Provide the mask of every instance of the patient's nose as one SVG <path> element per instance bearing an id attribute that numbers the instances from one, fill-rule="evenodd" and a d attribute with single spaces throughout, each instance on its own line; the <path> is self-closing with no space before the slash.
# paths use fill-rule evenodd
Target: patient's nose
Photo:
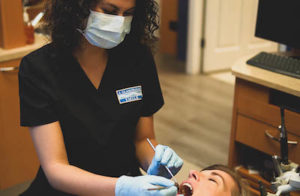
<path id="1" fill-rule="evenodd" d="M 200 172 L 196 170 L 190 170 L 189 174 L 189 178 L 192 178 L 196 180 L 197 181 L 201 180 L 200 179 Z"/>

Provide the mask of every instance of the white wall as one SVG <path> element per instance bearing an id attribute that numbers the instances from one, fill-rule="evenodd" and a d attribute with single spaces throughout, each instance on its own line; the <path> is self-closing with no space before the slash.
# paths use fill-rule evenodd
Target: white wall
<path id="1" fill-rule="evenodd" d="M 187 56 L 186 69 L 186 73 L 191 74 L 196 74 L 200 73 L 201 65 L 201 49 L 200 44 L 202 36 L 203 20 L 203 11 L 204 1 L 202 0 L 191 0 L 189 1 L 188 14 L 188 25 Z"/>

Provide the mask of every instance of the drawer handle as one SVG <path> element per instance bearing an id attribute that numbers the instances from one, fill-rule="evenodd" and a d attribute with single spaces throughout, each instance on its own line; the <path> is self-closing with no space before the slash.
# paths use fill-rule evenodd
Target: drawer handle
<path id="1" fill-rule="evenodd" d="M 280 139 L 275 137 L 268 132 L 268 130 L 266 130 L 265 133 L 265 135 L 269 137 L 271 139 L 275 141 L 280 142 Z M 288 144 L 295 145 L 299 144 L 298 143 L 298 141 L 288 141 Z"/>
<path id="2" fill-rule="evenodd" d="M 0 67 L 0 72 L 9 72 L 13 71 L 18 70 L 18 67 Z"/>

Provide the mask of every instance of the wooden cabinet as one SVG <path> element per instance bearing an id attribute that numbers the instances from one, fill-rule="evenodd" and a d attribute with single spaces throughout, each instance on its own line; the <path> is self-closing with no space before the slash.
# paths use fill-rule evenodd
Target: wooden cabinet
<path id="1" fill-rule="evenodd" d="M 0 189 L 5 189 L 14 185 L 33 179 L 38 168 L 39 164 L 33 144 L 29 132 L 27 128 L 20 127 L 19 97 L 18 88 L 18 70 L 13 70 L 11 71 L 0 71 L 0 177 Z M 0 68 L 7 67 L 19 67 L 20 59 L 15 60 L 0 62 Z"/>
<path id="2" fill-rule="evenodd" d="M 279 139 L 279 134 L 278 127 L 281 123 L 280 111 L 280 107 L 271 103 L 273 89 L 259 84 L 242 79 L 237 78 L 235 88 L 234 104 L 231 135 L 229 161 L 229 166 L 233 168 L 242 164 L 250 160 L 254 162 L 263 162 L 256 154 L 260 153 L 270 157 L 275 154 L 280 156 L 280 147 L 279 143 L 271 139 L 266 135 L 266 131 Z M 288 140 L 298 141 L 298 145 L 289 145 L 289 159 L 296 163 L 300 164 L 300 114 L 292 111 L 286 110 L 285 115 L 286 126 L 288 134 Z M 258 178 L 249 174 L 242 170 L 242 175 L 247 178 L 251 187 L 251 190 L 254 195 L 259 195 L 259 193 L 256 189 L 258 188 Z M 299 193 L 292 193 L 291 196 L 299 196 Z"/>
<path id="3" fill-rule="evenodd" d="M 33 179 L 38 168 L 39 164 L 28 129 L 20 127 L 19 95 L 18 90 L 18 69 L 9 69 L 3 70 L 0 70 L 0 190 L 5 189 L 14 185 Z M 20 59 L 31 51 L 40 47 L 46 42 L 42 36 L 38 36 L 39 39 L 32 45 L 26 45 L 26 38 L 24 29 L 22 0 L 0 0 L 0 68 L 9 67 L 19 67 Z"/>
<path id="4" fill-rule="evenodd" d="M 0 0 L 0 48 L 10 49 L 13 48 L 21 47 L 26 45 L 26 39 L 24 26 L 23 17 L 23 10 L 22 1 L 20 0 Z"/>
<path id="5" fill-rule="evenodd" d="M 274 127 L 260 121 L 255 120 L 247 117 L 243 115 L 238 115 L 237 120 L 237 130 L 235 140 L 240 143 L 270 155 L 274 155 L 275 154 L 280 155 L 280 144 L 277 142 L 269 138 L 266 134 L 267 132 L 279 139 L 279 131 Z M 289 145 L 289 159 L 295 162 L 300 163 L 300 145 Z M 300 137 L 294 134 L 288 133 L 289 140 L 296 141 L 300 144 Z"/>

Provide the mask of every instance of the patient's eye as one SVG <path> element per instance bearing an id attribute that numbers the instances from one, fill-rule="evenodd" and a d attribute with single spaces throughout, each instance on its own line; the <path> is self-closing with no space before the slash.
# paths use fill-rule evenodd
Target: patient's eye
<path id="1" fill-rule="evenodd" d="M 216 180 L 212 178 L 209 178 L 209 181 L 211 181 L 216 184 L 218 184 Z"/>

